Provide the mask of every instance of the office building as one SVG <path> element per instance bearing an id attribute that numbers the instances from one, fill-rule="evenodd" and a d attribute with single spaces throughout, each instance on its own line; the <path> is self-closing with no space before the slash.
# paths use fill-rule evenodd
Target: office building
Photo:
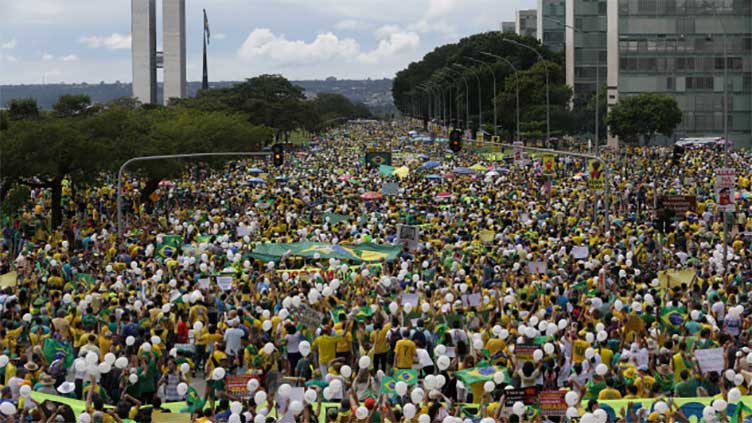
<path id="1" fill-rule="evenodd" d="M 502 22 L 501 23 L 501 31 L 504 33 L 516 33 L 516 22 L 514 21 L 504 21 Z"/>
<path id="2" fill-rule="evenodd" d="M 515 32 L 521 36 L 525 36 L 529 37 L 536 38 L 537 34 L 537 11 L 534 9 L 527 10 L 521 10 L 517 11 L 517 15 Z"/>
<path id="3" fill-rule="evenodd" d="M 537 33 L 536 38 L 552 51 L 559 52 L 564 52 L 564 47 L 565 27 L 561 24 L 565 22 L 565 12 L 566 0 L 538 0 L 537 19 L 537 25 L 536 23 Z"/>
<path id="4" fill-rule="evenodd" d="M 165 105 L 172 98 L 181 98 L 185 96 L 186 90 L 186 47 L 185 14 L 185 0 L 162 0 L 163 38 L 163 51 L 157 51 L 156 14 L 156 0 L 131 0 L 132 8 L 132 56 L 133 78 L 133 96 L 145 104 L 154 104 L 157 100 L 157 68 L 163 68 L 163 97 Z"/>
<path id="5" fill-rule="evenodd" d="M 674 96 L 683 112 L 683 120 L 674 137 L 724 135 L 724 84 L 728 91 L 728 119 L 729 137 L 737 145 L 749 146 L 752 142 L 752 0 L 609 0 L 608 15 L 609 32 L 608 43 L 608 69 L 609 103 L 614 104 L 621 97 L 647 92 L 668 94 Z M 729 77 L 724 79 L 724 66 Z"/>
<path id="6" fill-rule="evenodd" d="M 148 104 L 156 102 L 157 96 L 156 32 L 156 9 L 155 0 L 132 0 L 132 50 L 133 96 L 143 103 Z"/>
<path id="7" fill-rule="evenodd" d="M 587 102 L 596 91 L 598 85 L 605 87 L 607 67 L 607 37 L 606 0 L 567 0 L 565 7 L 565 70 L 567 84 L 573 88 L 574 95 L 572 101 L 573 106 Z"/>

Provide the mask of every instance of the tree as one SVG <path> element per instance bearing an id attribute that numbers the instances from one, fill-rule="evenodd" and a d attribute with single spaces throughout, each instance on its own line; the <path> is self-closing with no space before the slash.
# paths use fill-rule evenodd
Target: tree
<path id="1" fill-rule="evenodd" d="M 91 98 L 87 95 L 77 95 L 67 94 L 60 97 L 58 101 L 53 105 L 53 109 L 58 117 L 67 117 L 76 116 L 84 114 L 91 105 Z"/>
<path id="2" fill-rule="evenodd" d="M 605 122 L 610 128 L 611 134 L 629 143 L 637 143 L 641 137 L 647 146 L 656 134 L 661 134 L 668 137 L 672 136 L 674 129 L 682 122 L 682 113 L 676 100 L 672 97 L 665 94 L 645 93 L 623 98 L 617 103 L 608 114 Z"/>
<path id="3" fill-rule="evenodd" d="M 40 112 L 36 101 L 32 98 L 24 98 L 22 99 L 13 99 L 9 102 L 8 111 L 10 120 L 23 120 L 36 119 L 40 117 Z"/>
<path id="4" fill-rule="evenodd" d="M 595 93 L 590 93 L 589 95 L 582 98 L 578 101 L 575 101 L 573 112 L 574 132 L 578 134 L 591 134 L 594 138 L 595 122 Z M 605 121 L 607 113 L 607 90 L 605 86 L 600 87 L 598 95 L 599 99 L 599 136 L 602 138 L 606 136 L 608 130 Z"/>

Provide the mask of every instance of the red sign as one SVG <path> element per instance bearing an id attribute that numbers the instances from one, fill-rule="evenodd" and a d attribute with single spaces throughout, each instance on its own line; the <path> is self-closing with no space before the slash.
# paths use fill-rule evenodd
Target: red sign
<path id="1" fill-rule="evenodd" d="M 249 397 L 250 393 L 248 392 L 247 383 L 253 376 L 249 374 L 247 375 L 230 375 L 226 376 L 226 384 L 225 388 L 227 392 L 235 396 L 240 397 Z"/>
<path id="2" fill-rule="evenodd" d="M 553 390 L 546 390 L 538 392 L 539 407 L 543 416 L 565 416 L 568 406 L 565 400 L 565 395 L 567 391 Z"/>

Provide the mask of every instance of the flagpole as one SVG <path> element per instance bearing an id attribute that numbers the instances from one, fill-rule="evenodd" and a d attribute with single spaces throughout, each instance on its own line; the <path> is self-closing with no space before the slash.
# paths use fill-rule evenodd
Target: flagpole
<path id="1" fill-rule="evenodd" d="M 203 38 L 203 70 L 202 85 L 202 89 L 205 90 L 209 88 L 208 81 L 208 75 L 207 52 L 207 38 L 208 22 L 205 9 L 204 10 L 204 15 Z"/>

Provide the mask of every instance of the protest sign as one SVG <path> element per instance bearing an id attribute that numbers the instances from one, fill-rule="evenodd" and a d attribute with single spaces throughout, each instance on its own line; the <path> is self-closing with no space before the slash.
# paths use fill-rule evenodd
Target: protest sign
<path id="1" fill-rule="evenodd" d="M 406 304 L 410 304 L 415 308 L 419 306 L 419 296 L 418 294 L 410 293 L 404 293 L 402 294 L 401 295 L 401 303 L 402 305 Z"/>
<path id="2" fill-rule="evenodd" d="M 723 371 L 724 365 L 723 348 L 711 348 L 709 349 L 701 349 L 695 350 L 694 354 L 701 369 L 706 374 L 714 371 L 719 373 Z"/>
<path id="3" fill-rule="evenodd" d="M 547 265 L 546 263 L 541 261 L 536 261 L 538 262 L 528 262 L 528 272 L 532 274 L 543 274 L 547 272 Z"/>
<path id="4" fill-rule="evenodd" d="M 305 306 L 302 307 L 299 315 L 301 323 L 310 329 L 310 330 L 315 331 L 320 325 L 323 318 L 322 314 L 310 308 L 310 307 Z"/>
<path id="5" fill-rule="evenodd" d="M 249 398 L 250 396 L 247 386 L 248 381 L 253 377 L 249 374 L 245 374 L 243 375 L 226 375 L 226 384 L 225 388 L 228 393 L 235 396 L 239 398 Z"/>
<path id="6" fill-rule="evenodd" d="M 398 183 L 390 182 L 382 184 L 381 193 L 386 196 L 394 195 L 398 194 L 400 188 Z"/>
<path id="7" fill-rule="evenodd" d="M 603 164 L 598 160 L 590 160 L 588 166 L 588 182 L 590 189 L 597 190 L 601 190 L 604 188 L 605 178 L 603 167 Z"/>
<path id="8" fill-rule="evenodd" d="M 419 242 L 420 232 L 420 228 L 415 225 L 398 225 L 398 242 L 406 244 L 408 248 L 413 249 L 417 248 Z"/>
<path id="9" fill-rule="evenodd" d="M 718 168 L 716 171 L 715 189 L 718 209 L 725 212 L 734 211 L 736 180 L 736 172 L 734 168 Z"/>
<path id="10" fill-rule="evenodd" d="M 589 247 L 587 246 L 574 246 L 572 249 L 571 254 L 574 259 L 584 259 L 588 257 L 589 255 Z"/>
<path id="11" fill-rule="evenodd" d="M 672 288 L 676 286 L 681 286 L 684 284 L 688 287 L 691 285 L 696 276 L 696 268 L 688 268 L 686 269 L 678 270 L 660 271 L 658 274 L 659 286 L 664 289 L 668 288 Z"/>
<path id="12" fill-rule="evenodd" d="M 482 298 L 480 293 L 475 293 L 473 294 L 466 294 L 461 296 L 461 300 L 463 304 L 463 306 L 468 307 L 473 307 L 480 306 Z"/>
<path id="13" fill-rule="evenodd" d="M 538 401 L 538 391 L 536 386 L 519 389 L 509 389 L 504 391 L 505 396 L 504 409 L 504 413 L 508 415 L 512 413 L 512 408 L 515 403 L 519 401 L 526 405 L 535 405 Z"/>
<path id="14" fill-rule="evenodd" d="M 539 347 L 533 344 L 516 344 L 514 350 L 514 355 L 517 361 L 520 362 L 529 361 L 533 362 L 533 352 Z"/>
<path id="15" fill-rule="evenodd" d="M 543 390 L 538 393 L 538 402 L 542 415 L 551 417 L 556 416 L 565 416 L 568 406 L 565 400 L 565 395 L 568 391 L 556 390 Z"/>
<path id="16" fill-rule="evenodd" d="M 230 276 L 219 276 L 215 279 L 217 280 L 217 284 L 222 290 L 227 291 L 232 289 L 232 279 L 234 279 Z"/>

